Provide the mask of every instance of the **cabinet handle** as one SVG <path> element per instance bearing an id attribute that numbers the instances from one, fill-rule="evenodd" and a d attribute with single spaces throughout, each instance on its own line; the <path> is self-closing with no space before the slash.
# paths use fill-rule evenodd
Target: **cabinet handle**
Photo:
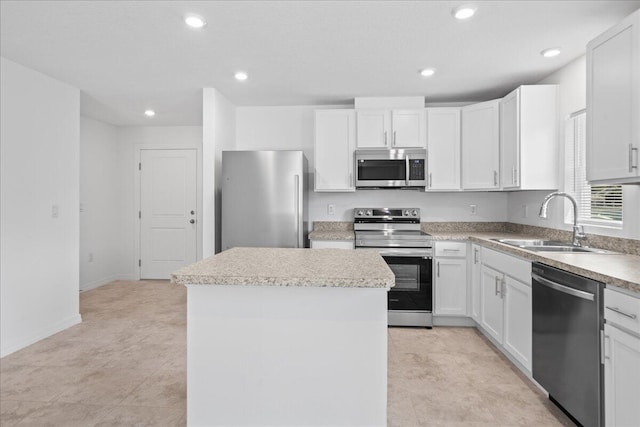
<path id="1" fill-rule="evenodd" d="M 393 131 L 393 138 L 392 143 L 395 148 L 396 145 L 396 131 Z"/>
<path id="2" fill-rule="evenodd" d="M 448 248 L 444 248 L 443 251 L 446 252 L 458 252 L 461 250 L 459 249 L 454 249 Z"/>
<path id="3" fill-rule="evenodd" d="M 638 151 L 638 148 L 634 148 L 632 144 L 629 144 L 629 172 L 633 172 L 633 169 L 637 169 L 639 167 L 638 166 L 633 164 L 633 151 Z"/>
<path id="4" fill-rule="evenodd" d="M 476 248 L 474 248 L 474 264 L 477 264 L 478 262 L 478 249 Z"/>
<path id="5" fill-rule="evenodd" d="M 432 186 L 432 173 L 429 173 L 429 177 L 428 186 L 430 189 Z"/>
<path id="6" fill-rule="evenodd" d="M 608 352 L 607 350 L 607 346 L 604 346 L 603 344 L 604 350 L 604 359 L 610 359 L 610 347 L 609 350 Z M 609 347 L 610 346 L 610 336 L 605 334 L 604 337 L 605 341 L 609 343 Z"/>
<path id="7" fill-rule="evenodd" d="M 440 277 L 440 264 L 439 260 L 436 264 L 436 276 L 439 277 Z"/>
<path id="8" fill-rule="evenodd" d="M 388 144 L 387 131 L 384 131 L 384 145 L 387 146 L 388 146 Z"/>
<path id="9" fill-rule="evenodd" d="M 621 310 L 617 307 L 614 307 L 606 306 L 606 308 L 617 313 L 632 319 L 636 319 L 638 317 L 634 314 L 627 313 Z"/>
<path id="10" fill-rule="evenodd" d="M 498 172 L 494 170 L 494 186 L 497 186 L 498 184 Z"/>
<path id="11" fill-rule="evenodd" d="M 498 295 L 499 293 L 498 289 L 498 285 L 499 279 L 497 275 L 495 278 L 495 295 Z"/>

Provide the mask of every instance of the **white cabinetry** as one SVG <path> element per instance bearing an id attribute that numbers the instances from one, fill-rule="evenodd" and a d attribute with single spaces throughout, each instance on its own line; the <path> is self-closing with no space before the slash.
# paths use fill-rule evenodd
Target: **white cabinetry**
<path id="1" fill-rule="evenodd" d="M 314 191 L 355 191 L 354 180 L 354 153 L 355 131 L 355 110 L 315 110 L 315 139 L 314 144 L 315 176 Z"/>
<path id="2" fill-rule="evenodd" d="M 357 121 L 357 135 L 356 144 L 357 148 L 376 148 L 380 149 L 391 148 L 426 148 L 426 122 L 425 109 L 420 109 L 396 109 L 392 110 L 382 109 L 360 109 L 356 111 Z"/>
<path id="3" fill-rule="evenodd" d="M 640 149 L 640 11 L 636 11 L 616 25 L 587 44 L 587 152 L 587 179 L 592 182 L 601 183 L 619 183 L 640 182 L 640 171 L 638 150 Z"/>
<path id="4" fill-rule="evenodd" d="M 460 162 L 461 138 L 460 119 L 460 108 L 426 108 L 427 120 L 428 177 L 427 190 L 457 190 L 461 189 Z"/>
<path id="5" fill-rule="evenodd" d="M 310 242 L 311 249 L 323 249 L 327 248 L 338 249 L 355 249 L 355 240 L 315 240 L 315 239 Z"/>
<path id="6" fill-rule="evenodd" d="M 557 175 L 558 160 L 557 131 L 557 85 L 530 85 L 519 87 L 503 98 L 500 103 L 500 158 L 501 162 L 500 175 L 501 188 L 506 189 L 534 190 L 543 189 L 558 189 Z"/>
<path id="7" fill-rule="evenodd" d="M 435 245 L 434 310 L 434 315 L 467 316 L 467 278 L 466 243 L 462 242 L 436 242 Z"/>
<path id="8" fill-rule="evenodd" d="M 481 299 L 480 297 L 482 286 L 481 288 L 482 280 L 482 266 L 481 262 L 482 256 L 482 247 L 473 243 L 471 246 L 471 268 L 470 291 L 471 295 L 470 300 L 470 312 L 472 319 L 478 323 L 481 321 L 481 307 L 480 303 Z"/>
<path id="9" fill-rule="evenodd" d="M 499 109 L 500 99 L 462 107 L 462 187 L 466 190 L 499 190 Z"/>
<path id="10" fill-rule="evenodd" d="M 514 256 L 509 255 L 489 249 L 483 248 L 482 255 L 480 309 L 480 327 L 492 338 L 511 356 L 516 360 L 529 372 L 531 371 L 532 311 L 531 272 L 531 263 Z"/>
<path id="11" fill-rule="evenodd" d="M 640 407 L 638 399 L 640 395 L 640 299 L 611 290 L 607 288 L 604 292 L 605 341 L 604 345 L 605 383 L 605 417 L 607 426 L 640 426 Z"/>

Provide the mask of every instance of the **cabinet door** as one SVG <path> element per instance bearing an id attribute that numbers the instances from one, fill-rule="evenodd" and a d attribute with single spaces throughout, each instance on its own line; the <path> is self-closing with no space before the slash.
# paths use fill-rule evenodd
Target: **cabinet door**
<path id="1" fill-rule="evenodd" d="M 391 115 L 389 110 L 359 110 L 356 112 L 357 120 L 357 135 L 356 144 L 357 148 L 388 148 L 391 135 L 389 135 L 391 126 Z"/>
<path id="2" fill-rule="evenodd" d="M 640 426 L 640 405 L 638 401 L 640 394 L 640 338 L 631 335 L 609 324 L 605 324 L 605 374 L 605 414 L 607 426 Z"/>
<path id="3" fill-rule="evenodd" d="M 480 246 L 473 243 L 471 253 L 471 288 L 470 286 L 471 294 L 471 316 L 477 323 L 481 323 L 481 306 L 480 302 L 481 298 L 481 289 L 482 273 L 481 269 L 482 265 L 481 262 L 482 250 Z"/>
<path id="4" fill-rule="evenodd" d="M 501 289 L 501 282 L 503 277 L 502 273 L 483 265 L 482 268 L 480 303 L 481 301 L 481 321 L 480 323 L 484 330 L 501 344 L 503 335 L 503 303 Z"/>
<path id="5" fill-rule="evenodd" d="M 427 190 L 460 190 L 460 184 L 460 108 L 427 108 L 427 139 L 428 161 L 428 173 Z"/>
<path id="6" fill-rule="evenodd" d="M 587 180 L 592 181 L 639 177 L 638 152 L 640 145 L 640 60 L 640 10 L 626 18 L 622 23 L 593 40 L 587 46 Z"/>
<path id="7" fill-rule="evenodd" d="M 456 259 L 436 258 L 435 269 L 435 302 L 434 313 L 437 315 L 452 315 L 467 316 L 467 286 L 466 259 Z"/>
<path id="8" fill-rule="evenodd" d="M 532 315 L 532 288 L 506 275 L 505 279 L 503 292 L 504 308 L 504 339 L 503 344 L 506 350 L 510 353 L 529 371 L 531 371 Z"/>
<path id="9" fill-rule="evenodd" d="M 494 100 L 468 106 L 462 108 L 462 183 L 463 189 L 499 189 L 499 100 Z"/>
<path id="10" fill-rule="evenodd" d="M 426 148 L 426 118 L 424 109 L 416 109 L 414 110 L 393 110 L 391 113 L 392 123 L 391 148 L 406 148 L 410 147 L 419 148 Z"/>
<path id="11" fill-rule="evenodd" d="M 354 166 L 355 114 L 354 110 L 317 110 L 315 117 L 315 140 L 314 144 L 315 156 L 315 191 L 355 191 L 353 170 Z"/>
<path id="12" fill-rule="evenodd" d="M 518 187 L 518 181 L 517 177 L 519 168 L 519 161 L 520 155 L 519 151 L 520 143 L 520 133 L 519 124 L 520 110 L 519 106 L 520 100 L 520 89 L 516 89 L 501 100 L 500 105 L 500 137 L 501 167 L 500 172 L 502 188 L 514 188 Z"/>

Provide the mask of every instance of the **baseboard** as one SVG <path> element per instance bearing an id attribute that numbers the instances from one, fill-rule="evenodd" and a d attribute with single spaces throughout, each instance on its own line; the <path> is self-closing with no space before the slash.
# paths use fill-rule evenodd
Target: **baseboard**
<path id="1" fill-rule="evenodd" d="M 135 280 L 133 274 L 127 274 L 123 275 L 119 273 L 118 275 L 114 275 L 83 284 L 80 287 L 80 291 L 82 292 L 94 289 L 116 280 Z"/>
<path id="2" fill-rule="evenodd" d="M 77 324 L 81 323 L 82 321 L 81 315 L 78 313 L 34 334 L 28 338 L 23 340 L 16 344 L 11 345 L 7 348 L 2 348 L 0 351 L 0 357 L 4 357 L 9 355 L 28 346 Z"/>
<path id="3" fill-rule="evenodd" d="M 475 327 L 476 325 L 475 321 L 469 317 L 461 316 L 441 316 L 433 315 L 433 326 L 443 326 L 466 327 Z"/>

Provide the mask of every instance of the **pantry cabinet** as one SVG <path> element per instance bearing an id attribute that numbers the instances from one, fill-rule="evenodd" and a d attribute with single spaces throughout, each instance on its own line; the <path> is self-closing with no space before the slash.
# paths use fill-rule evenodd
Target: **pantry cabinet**
<path id="1" fill-rule="evenodd" d="M 326 191 L 339 192 L 355 191 L 354 170 L 355 110 L 343 109 L 337 110 L 315 110 L 315 117 L 314 164 L 315 173 L 314 188 L 316 192 Z"/>
<path id="2" fill-rule="evenodd" d="M 426 120 L 425 109 L 419 109 L 360 109 L 356 111 L 357 132 L 356 145 L 358 149 L 376 148 L 380 149 L 411 148 L 426 148 Z"/>
<path id="3" fill-rule="evenodd" d="M 606 288 L 604 292 L 604 315 L 605 319 L 604 334 L 604 345 L 605 409 L 606 426 L 640 426 L 640 407 L 636 398 L 640 395 L 640 299 L 629 295 Z"/>
<path id="4" fill-rule="evenodd" d="M 558 128 L 557 85 L 527 85 L 519 87 L 504 97 L 500 102 L 500 187 L 507 190 L 542 190 L 558 188 L 558 150 L 557 139 Z"/>
<path id="5" fill-rule="evenodd" d="M 521 364 L 527 372 L 531 372 L 532 314 L 531 263 L 519 258 L 483 247 L 482 256 L 480 306 L 480 327 L 492 338 L 511 356 Z"/>
<path id="6" fill-rule="evenodd" d="M 499 113 L 500 99 L 462 107 L 461 111 L 462 117 L 462 188 L 466 190 L 498 190 L 500 185 L 499 168 L 500 147 L 499 142 Z"/>
<path id="7" fill-rule="evenodd" d="M 434 315 L 467 316 L 467 276 L 466 243 L 462 242 L 436 242 L 435 248 L 434 283 Z"/>
<path id="8" fill-rule="evenodd" d="M 461 162 L 460 153 L 461 147 L 460 108 L 427 108 L 427 142 L 428 168 L 427 190 L 461 190 L 461 175 L 460 166 Z"/>
<path id="9" fill-rule="evenodd" d="M 587 128 L 586 139 L 587 179 L 592 183 L 640 183 L 640 161 L 638 151 L 640 147 L 640 10 L 630 15 L 617 25 L 588 43 L 586 56 L 587 60 Z"/>

